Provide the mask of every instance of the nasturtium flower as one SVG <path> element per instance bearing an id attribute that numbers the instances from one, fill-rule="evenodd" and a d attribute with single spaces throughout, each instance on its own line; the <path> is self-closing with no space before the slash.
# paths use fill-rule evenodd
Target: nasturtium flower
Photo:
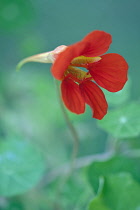
<path id="1" fill-rule="evenodd" d="M 101 87 L 111 92 L 116 92 L 121 90 L 127 81 L 127 77 L 128 65 L 124 58 L 120 54 L 112 53 L 104 54 L 109 48 L 112 42 L 112 38 L 110 34 L 103 31 L 96 30 L 88 34 L 85 38 L 78 42 L 72 45 L 68 46 L 62 45 L 58 47 L 54 50 L 49 52 L 36 55 L 25 59 L 19 63 L 19 67 L 23 64 L 30 61 L 37 62 L 49 63 L 53 63 L 51 70 L 51 72 L 54 78 L 61 81 L 61 93 L 62 99 L 66 107 L 72 112 L 77 114 L 81 114 L 85 112 L 85 105 L 88 104 L 91 108 L 93 113 L 93 117 L 100 120 L 105 116 L 107 112 L 108 106 L 106 99 L 103 92 L 100 87 Z"/>

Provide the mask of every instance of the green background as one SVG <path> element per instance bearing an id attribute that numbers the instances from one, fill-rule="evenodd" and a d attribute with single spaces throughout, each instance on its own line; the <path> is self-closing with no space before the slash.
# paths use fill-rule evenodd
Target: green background
<path id="1" fill-rule="evenodd" d="M 80 210 L 130 210 L 140 210 L 140 190 L 139 181 L 130 173 L 131 169 L 125 171 L 122 168 L 115 173 L 103 173 L 101 168 L 96 178 L 103 175 L 104 184 L 101 187 L 101 191 L 97 196 L 94 187 L 94 180 L 90 181 L 95 169 L 92 163 L 97 159 L 101 161 L 105 159 L 103 154 L 111 148 L 111 152 L 127 154 L 136 158 L 140 156 L 140 107 L 139 103 L 140 89 L 139 85 L 140 71 L 139 47 L 140 45 L 140 1 L 136 0 L 89 0 L 85 1 L 81 0 L 58 0 L 0 0 L 0 7 L 0 123 L 0 210 L 63 210 L 67 209 Z M 91 117 L 91 111 L 88 106 L 84 115 L 76 115 L 68 112 L 70 118 L 77 131 L 80 138 L 78 157 L 79 165 L 73 174 L 65 180 L 65 171 L 70 162 L 73 144 L 71 133 L 67 127 L 60 108 L 53 78 L 50 72 L 50 64 L 29 63 L 22 67 L 21 71 L 16 73 L 16 66 L 19 61 L 26 57 L 36 54 L 52 50 L 60 45 L 69 45 L 80 40 L 87 34 L 94 30 L 102 30 L 111 34 L 113 38 L 113 42 L 108 52 L 121 54 L 127 61 L 129 65 L 129 81 L 123 90 L 118 93 L 109 93 L 105 91 L 106 98 L 109 104 L 109 112 L 102 121 L 97 121 Z M 140 177 L 140 168 L 135 171 L 136 177 Z M 125 195 L 125 189 L 133 193 Z M 120 187 L 123 183 L 125 179 L 123 190 Z M 123 205 L 118 205 L 120 200 Z M 100 155 L 96 159 L 96 153 Z M 138 158 L 136 164 L 140 163 Z M 128 197 L 132 198 L 130 203 Z M 21 148 L 17 147 L 21 143 Z M 137 197 L 133 200 L 132 196 Z"/>

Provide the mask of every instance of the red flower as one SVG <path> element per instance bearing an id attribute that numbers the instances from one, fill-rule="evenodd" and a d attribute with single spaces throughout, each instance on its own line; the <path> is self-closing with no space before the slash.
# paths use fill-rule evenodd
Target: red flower
<path id="1" fill-rule="evenodd" d="M 105 32 L 101 31 L 93 31 L 84 38 L 83 40 L 65 48 L 61 53 L 57 54 L 57 56 L 52 67 L 52 75 L 58 80 L 62 80 L 61 86 L 62 98 L 65 105 L 70 111 L 79 114 L 84 113 L 85 109 L 85 104 L 88 104 L 91 108 L 93 112 L 93 117 L 98 119 L 102 119 L 107 112 L 108 106 L 104 94 L 98 85 L 106 89 L 111 92 L 116 92 L 122 89 L 125 84 L 127 80 L 127 75 L 128 65 L 124 58 L 120 54 L 111 53 L 103 55 L 108 49 L 112 41 L 111 35 Z M 87 69 L 87 72 L 82 70 L 76 67 L 83 67 Z"/>
<path id="2" fill-rule="evenodd" d="M 24 59 L 18 64 L 17 69 L 20 69 L 22 65 L 28 62 L 53 63 L 52 70 L 52 75 L 58 80 L 62 80 L 61 87 L 62 99 L 67 108 L 72 112 L 79 114 L 84 113 L 85 109 L 85 104 L 88 104 L 91 108 L 93 112 L 93 117 L 98 119 L 102 119 L 107 112 L 108 106 L 104 94 L 98 85 L 112 92 L 116 92 L 122 89 L 127 80 L 127 74 L 128 66 L 126 61 L 121 55 L 113 53 L 103 55 L 108 49 L 112 41 L 111 35 L 105 32 L 101 31 L 94 31 L 89 34 L 82 40 L 70 46 L 61 45 L 52 51 L 43 53 L 29 57 Z M 84 71 L 76 67 L 83 67 L 88 71 Z"/>

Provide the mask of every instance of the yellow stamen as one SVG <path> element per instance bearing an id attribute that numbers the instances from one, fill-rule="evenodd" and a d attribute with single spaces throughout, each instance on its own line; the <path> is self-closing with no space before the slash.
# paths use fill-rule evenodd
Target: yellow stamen
<path id="1" fill-rule="evenodd" d="M 65 73 L 65 77 L 66 76 L 69 74 L 71 75 L 76 79 L 74 80 L 78 80 L 82 81 L 84 79 L 91 78 L 92 80 L 90 73 L 84 71 L 78 68 L 72 66 L 68 66 L 68 68 Z"/>
<path id="2" fill-rule="evenodd" d="M 97 61 L 101 60 L 101 57 L 91 57 L 79 56 L 75 58 L 71 61 L 71 65 L 74 66 L 81 67 L 86 65 L 90 63 L 99 62 Z"/>

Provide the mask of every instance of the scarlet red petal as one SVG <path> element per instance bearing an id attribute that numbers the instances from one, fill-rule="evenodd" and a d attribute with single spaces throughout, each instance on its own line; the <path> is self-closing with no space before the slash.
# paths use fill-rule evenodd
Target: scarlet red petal
<path id="1" fill-rule="evenodd" d="M 97 83 L 100 86 L 106 89 L 111 92 L 116 92 L 121 90 L 125 84 L 127 80 L 127 77 L 128 65 L 124 58 L 121 55 L 113 53 L 109 53 L 111 54 L 107 54 L 100 57 L 103 58 L 99 61 L 95 63 L 91 64 L 89 64 L 88 69 L 93 78 Z"/>
<path id="2" fill-rule="evenodd" d="M 81 95 L 79 88 L 79 86 L 72 80 L 68 78 L 66 78 L 62 81 L 61 86 L 62 98 L 65 105 L 70 111 L 75 113 L 78 114 L 84 113 L 85 109 L 85 103 Z"/>
<path id="3" fill-rule="evenodd" d="M 103 54 L 108 50 L 110 45 L 112 42 L 112 36 L 110 34 L 103 31 L 95 30 L 97 31 L 94 31 L 88 34 L 82 41 L 83 42 L 88 42 L 90 43 L 89 48 L 85 51 L 83 55 L 89 57 L 93 57 L 98 56 Z"/>
<path id="4" fill-rule="evenodd" d="M 81 55 L 82 55 L 86 48 L 88 48 L 89 43 L 83 42 L 85 43 L 79 42 L 77 43 L 72 45 L 68 47 L 62 52 L 59 54 L 56 60 L 53 65 L 51 70 L 52 74 L 56 79 L 61 80 L 63 77 L 65 71 L 70 64 L 70 63 L 72 60 L 72 59 Z"/>
<path id="5" fill-rule="evenodd" d="M 108 105 L 105 98 L 104 94 L 100 88 L 94 83 L 90 81 L 85 81 L 83 82 L 79 85 L 81 93 L 81 94 L 83 97 L 86 103 L 92 108 L 93 112 L 93 117 L 100 120 L 104 117 L 107 112 Z"/>

